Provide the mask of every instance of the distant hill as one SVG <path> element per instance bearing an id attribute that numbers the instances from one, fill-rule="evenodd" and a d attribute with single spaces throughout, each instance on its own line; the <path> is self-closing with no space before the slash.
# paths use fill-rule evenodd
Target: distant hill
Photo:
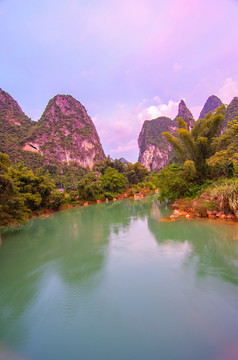
<path id="1" fill-rule="evenodd" d="M 193 116 L 191 112 L 187 107 L 184 101 L 185 100 L 181 100 L 179 104 L 178 110 L 178 114 L 174 120 L 175 122 L 177 118 L 180 117 L 187 123 L 188 129 L 188 130 L 192 131 L 190 130 L 192 129 L 194 124 L 194 120 Z"/>
<path id="2" fill-rule="evenodd" d="M 176 118 L 181 117 L 186 122 L 190 131 L 191 131 L 195 123 L 193 116 L 183 100 L 180 101 L 178 109 L 178 114 L 173 121 L 170 119 L 165 117 L 161 117 L 151 120 L 146 120 L 143 125 L 138 139 L 139 151 L 139 157 L 138 161 L 148 169 L 151 170 L 157 171 L 168 164 L 172 154 L 170 146 L 165 138 L 161 133 L 167 131 L 176 136 L 177 124 Z M 205 118 L 210 111 L 214 112 L 218 108 L 223 105 L 220 99 L 216 96 L 212 95 L 207 100 L 200 114 L 199 118 Z M 228 122 L 234 120 L 237 115 L 238 117 L 238 97 L 235 97 L 231 102 L 225 111 L 225 119 L 223 129 L 224 130 Z"/>
<path id="3" fill-rule="evenodd" d="M 27 151 L 37 152 L 45 157 L 48 163 L 63 162 L 69 163 L 74 162 L 78 163 L 80 166 L 92 168 L 96 161 L 104 160 L 105 156 L 95 127 L 91 119 L 88 115 L 84 106 L 70 95 L 57 95 L 50 100 L 42 116 L 30 133 L 23 149 Z"/>
<path id="4" fill-rule="evenodd" d="M 8 154 L 13 162 L 25 161 L 24 162 L 33 168 L 37 168 L 43 164 L 44 160 L 42 156 L 38 154 L 29 154 L 22 150 L 25 140 L 31 129 L 35 126 L 35 122 L 26 116 L 16 101 L 6 92 L 0 89 L 0 129 L 1 127 L 0 136 L 0 152 Z"/>
<path id="5" fill-rule="evenodd" d="M 207 100 L 200 114 L 199 119 L 203 118 L 203 120 L 210 111 L 212 111 L 213 112 L 223 104 L 222 102 L 217 96 L 213 95 L 207 99 Z"/>
<path id="6" fill-rule="evenodd" d="M 238 97 L 234 97 L 230 104 L 228 105 L 225 116 L 225 120 L 223 126 L 224 129 L 226 127 L 228 122 L 231 121 L 233 121 L 238 115 Z"/>
<path id="7" fill-rule="evenodd" d="M 105 158 L 101 143 L 95 127 L 92 121 L 88 115 L 84 106 L 70 95 L 57 95 L 50 100 L 43 114 L 38 122 L 34 122 L 25 115 L 16 101 L 7 93 L 0 89 L 0 124 L 1 128 L 0 139 L 0 152 L 7 153 L 13 162 L 23 161 L 30 167 L 35 169 L 45 164 L 69 163 L 74 162 L 78 163 L 80 166 L 92 168 L 94 163 Z"/>
<path id="8" fill-rule="evenodd" d="M 162 132 L 168 131 L 175 135 L 177 128 L 177 124 L 169 118 L 165 117 L 160 117 L 153 120 L 146 120 L 143 125 L 139 137 L 138 141 L 139 149 L 139 157 L 138 161 L 149 170 L 155 171 L 160 169 L 165 166 L 168 161 L 171 152 L 171 148 L 166 139 L 162 134 Z"/>

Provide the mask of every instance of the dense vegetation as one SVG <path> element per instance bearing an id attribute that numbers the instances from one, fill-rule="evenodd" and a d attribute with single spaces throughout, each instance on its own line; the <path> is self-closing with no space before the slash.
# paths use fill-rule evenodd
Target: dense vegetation
<path id="1" fill-rule="evenodd" d="M 162 169 L 157 176 L 157 184 L 160 190 L 160 201 L 168 200 L 172 202 L 176 199 L 187 199 L 182 203 L 189 207 L 194 206 L 197 213 L 203 214 L 207 211 L 221 211 L 226 214 L 238 215 L 238 123 L 237 119 L 229 122 L 224 132 L 222 130 L 224 122 L 225 108 L 223 104 L 214 114 L 212 112 L 208 113 L 205 119 L 199 119 L 195 124 L 191 132 L 187 128 L 186 123 L 180 118 L 178 118 L 178 125 L 177 136 L 174 136 L 168 132 L 163 133 L 174 149 L 176 161 Z"/>
<path id="2" fill-rule="evenodd" d="M 117 198 L 124 194 L 125 197 L 132 196 L 136 193 L 141 192 L 146 193 L 150 191 L 154 188 L 153 181 L 153 175 L 146 170 L 140 163 L 127 163 L 117 159 L 113 162 L 109 157 L 104 161 L 96 163 L 92 171 L 81 167 L 75 163 L 67 164 L 59 166 L 55 165 L 46 165 L 39 167 L 36 171 L 30 170 L 22 161 L 16 164 L 12 164 L 8 155 L 0 153 L 0 227 L 14 225 L 26 221 L 29 217 L 53 210 L 57 210 L 60 206 L 66 206 L 74 204 L 83 204 L 84 202 Z"/>
<path id="3" fill-rule="evenodd" d="M 139 138 L 141 154 L 145 151 L 147 143 L 152 144 L 156 146 L 159 146 L 160 149 L 167 149 L 167 143 L 165 139 L 162 135 L 163 130 L 164 131 L 168 131 L 174 125 L 173 121 L 169 118 L 165 117 L 159 117 L 159 118 L 152 120 L 147 120 L 144 122 L 143 129 L 143 135 L 141 131 L 141 133 Z"/>

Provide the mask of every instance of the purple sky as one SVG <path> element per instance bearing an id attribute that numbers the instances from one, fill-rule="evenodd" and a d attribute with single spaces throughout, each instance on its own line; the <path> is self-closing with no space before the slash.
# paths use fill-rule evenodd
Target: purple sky
<path id="1" fill-rule="evenodd" d="M 57 94 L 71 94 L 84 105 L 96 125 L 105 153 L 115 158 L 123 157 L 133 162 L 137 161 L 138 155 L 137 139 L 144 120 L 155 118 L 161 115 L 176 117 L 178 103 L 183 98 L 196 119 L 209 95 L 215 94 L 219 96 L 223 102 L 229 103 L 234 96 L 238 96 L 238 0 L 232 0 L 66 0 L 0 0 L 0 26 L 1 34 L 0 57 L 0 87 L 11 94 L 18 102 L 24 112 L 34 120 L 39 119 L 50 98 Z"/>

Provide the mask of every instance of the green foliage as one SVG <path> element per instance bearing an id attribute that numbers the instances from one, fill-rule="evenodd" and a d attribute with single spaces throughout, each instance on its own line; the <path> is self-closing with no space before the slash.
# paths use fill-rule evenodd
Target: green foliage
<path id="1" fill-rule="evenodd" d="M 0 135 L 0 152 L 4 153 L 9 155 L 11 161 L 15 162 L 19 161 L 18 155 L 19 156 L 18 152 L 25 140 L 26 135 L 34 125 L 35 123 L 24 114 L 14 99 L 7 93 L 1 90 L 1 96 L 4 97 L 4 101 L 1 101 L 0 112 L 0 126 L 1 130 Z"/>
<path id="2" fill-rule="evenodd" d="M 179 129 L 183 129 L 182 128 L 187 130 L 187 123 L 180 117 L 175 118 L 177 119 L 177 121 Z"/>
<path id="3" fill-rule="evenodd" d="M 115 168 L 114 162 L 113 162 L 109 156 L 108 155 L 104 161 L 100 161 L 95 164 L 94 163 L 93 171 L 94 171 L 101 174 L 102 175 L 104 175 L 105 172 L 108 167 Z"/>
<path id="4" fill-rule="evenodd" d="M 193 198 L 199 194 L 207 180 L 216 176 L 220 176 L 222 172 L 226 176 L 232 176 L 234 173 L 234 164 L 231 166 L 231 148 L 229 153 L 216 153 L 217 149 L 225 143 L 235 144 L 237 150 L 236 136 L 237 132 L 236 125 L 222 136 L 218 138 L 221 132 L 222 126 L 224 119 L 224 106 L 217 110 L 215 114 L 211 112 L 207 114 L 205 119 L 201 119 L 196 122 L 191 133 L 187 128 L 186 124 L 182 119 L 178 119 L 179 128 L 177 132 L 177 138 L 168 132 L 162 133 L 175 150 L 176 158 L 182 165 L 171 165 L 161 170 L 158 176 L 158 184 L 160 191 L 160 199 L 174 200 L 175 198 L 188 197 Z M 233 146 L 233 159 L 236 159 L 236 154 Z"/>
<path id="5" fill-rule="evenodd" d="M 120 160 L 121 159 L 115 159 L 113 162 L 108 156 L 102 163 L 102 161 L 95 164 L 93 169 L 98 173 L 102 174 L 103 176 L 108 168 L 112 168 L 116 170 L 120 173 L 124 175 L 129 185 L 133 185 L 138 183 L 140 182 L 144 182 L 149 173 L 149 171 L 137 161 L 135 164 L 130 163 L 126 163 Z"/>
<path id="6" fill-rule="evenodd" d="M 17 166 L 9 168 L 8 173 L 19 193 L 22 197 L 27 208 L 32 211 L 36 211 L 44 208 L 48 205 L 50 193 L 54 189 L 54 185 L 52 181 L 48 177 L 44 176 L 35 176 L 32 170 L 28 170 L 21 162 Z"/>
<path id="7" fill-rule="evenodd" d="M 186 182 L 183 175 L 183 168 L 181 165 L 177 164 L 173 164 L 164 168 L 159 172 L 157 181 L 158 187 L 160 191 L 159 197 L 160 201 L 163 201 L 168 200 L 169 202 L 181 197 L 185 195 L 186 189 Z"/>
<path id="8" fill-rule="evenodd" d="M 101 198 L 102 196 L 102 190 L 100 181 L 97 178 L 96 174 L 94 172 L 90 172 L 84 176 L 78 183 L 77 187 L 78 191 L 79 199 L 84 200 L 94 201 Z"/>
<path id="9" fill-rule="evenodd" d="M 191 132 L 185 128 L 185 126 L 181 120 L 179 120 L 180 127 L 177 132 L 177 138 L 171 134 L 167 132 L 163 133 L 175 151 L 177 158 L 179 162 L 183 163 L 187 160 L 193 161 L 197 172 L 200 179 L 206 177 L 208 170 L 206 160 L 215 153 L 213 143 L 213 139 L 220 134 L 224 118 L 219 109 L 214 115 L 210 114 L 207 115 L 206 119 L 201 119 L 196 122 L 192 131 Z"/>
<path id="10" fill-rule="evenodd" d="M 154 180 L 155 187 L 158 187 L 160 192 L 159 197 L 160 201 L 167 201 L 171 202 L 177 199 L 184 197 L 194 198 L 203 189 L 203 185 L 199 181 L 195 167 L 194 162 L 188 159 L 183 165 L 179 164 L 172 164 L 163 168 L 156 176 L 158 181 Z"/>
<path id="11" fill-rule="evenodd" d="M 139 142 L 141 140 L 140 144 L 140 148 L 142 153 L 146 150 L 146 144 L 151 144 L 157 146 L 162 150 L 168 149 L 167 148 L 167 142 L 162 134 L 163 131 L 168 131 L 173 124 L 172 120 L 166 117 L 161 117 L 158 119 L 156 119 L 148 121 L 148 120 L 144 122 L 143 129 L 143 135 L 141 134 L 139 138 Z"/>
<path id="12" fill-rule="evenodd" d="M 28 218 L 28 210 L 26 207 L 23 199 L 18 192 L 17 189 L 8 173 L 8 169 L 11 164 L 8 156 L 4 154 L 0 153 L 0 170 L 1 168 L 0 175 L 0 226 L 13 225 L 23 222 Z"/>
<path id="13" fill-rule="evenodd" d="M 208 190 L 209 195 L 209 199 L 218 203 L 219 205 L 219 209 L 223 212 L 227 214 L 228 213 L 232 213 L 236 215 L 237 218 L 238 216 L 238 181 L 237 177 L 232 179 L 224 179 L 223 181 L 219 182 L 213 186 Z"/>
<path id="14" fill-rule="evenodd" d="M 8 168 L 11 164 L 11 162 L 9 156 L 6 154 L 0 153 L 0 173 L 6 173 L 8 169 Z"/>
<path id="15" fill-rule="evenodd" d="M 185 178 L 187 181 L 191 181 L 195 179 L 197 175 L 197 172 L 195 166 L 194 161 L 190 160 L 186 160 L 183 165 L 183 170 Z"/>
<path id="16" fill-rule="evenodd" d="M 143 182 L 148 174 L 149 174 L 149 171 L 138 162 L 137 162 L 134 164 L 130 163 L 129 162 L 125 168 L 124 174 L 128 181 L 129 185 L 139 184 L 137 183 L 142 182 Z"/>
<path id="17" fill-rule="evenodd" d="M 19 194 L 15 188 L 13 183 L 9 177 L 5 175 L 0 175 L 0 227 L 4 226 L 15 225 L 19 223 L 23 222 L 27 220 L 29 214 L 23 199 Z"/>
<path id="18" fill-rule="evenodd" d="M 92 135 L 93 131 L 93 126 L 90 124 L 86 124 L 85 126 L 80 129 L 80 134 L 81 134 L 83 138 L 88 138 Z"/>
<path id="19" fill-rule="evenodd" d="M 49 203 L 48 208 L 52 210 L 58 210 L 59 208 L 63 203 L 65 199 L 65 197 L 63 193 L 61 193 L 57 190 L 53 190 L 50 195 L 49 198 Z"/>
<path id="20" fill-rule="evenodd" d="M 69 192 L 77 189 L 78 183 L 84 177 L 87 172 L 87 170 L 76 163 L 71 163 L 68 165 L 69 164 L 64 164 L 61 168 L 61 170 L 58 170 L 58 174 L 57 177 L 53 176 L 57 181 L 56 184 L 57 187 L 61 187 L 61 183 L 66 192 Z M 61 175 L 59 175 L 59 172 L 61 172 Z"/>
<path id="21" fill-rule="evenodd" d="M 234 120 L 233 122 L 229 122 L 226 130 L 223 135 L 219 137 L 214 139 L 212 145 L 216 151 L 214 155 L 210 157 L 207 161 L 208 166 L 211 168 L 211 173 L 214 178 L 218 178 L 222 176 L 225 177 L 232 177 L 235 173 L 236 169 L 238 165 L 238 121 Z"/>
<path id="22" fill-rule="evenodd" d="M 116 193 L 121 193 L 126 189 L 127 181 L 124 175 L 120 173 L 115 169 L 110 167 L 108 167 L 103 175 L 101 175 L 99 179 L 100 179 L 102 185 L 102 189 L 107 192 Z"/>

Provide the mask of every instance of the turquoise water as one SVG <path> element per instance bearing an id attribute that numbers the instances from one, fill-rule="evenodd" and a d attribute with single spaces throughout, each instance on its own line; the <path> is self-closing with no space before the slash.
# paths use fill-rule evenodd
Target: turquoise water
<path id="1" fill-rule="evenodd" d="M 232 353 L 238 359 L 238 224 L 226 222 L 178 219 L 174 222 L 169 221 L 169 212 L 159 207 L 155 198 L 150 197 L 140 200 L 125 200 L 59 212 L 47 218 L 34 219 L 16 231 L 3 231 L 0 252 L 0 343 L 26 359 L 46 360 L 51 359 L 140 360 L 177 359 L 186 360 L 227 359 Z"/>

